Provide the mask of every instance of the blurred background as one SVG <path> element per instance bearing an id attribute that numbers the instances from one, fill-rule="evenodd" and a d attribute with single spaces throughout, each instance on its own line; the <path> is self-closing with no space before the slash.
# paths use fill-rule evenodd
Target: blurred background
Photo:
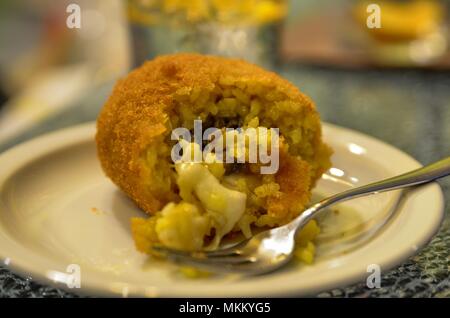
<path id="1" fill-rule="evenodd" d="M 159 54 L 188 51 L 243 58 L 279 73 L 291 81 L 315 101 L 323 120 L 363 132 L 386 141 L 410 154 L 425 164 L 450 155 L 450 83 L 449 2 L 442 0 L 158 0 L 1 0 L 0 5 L 0 151 L 42 133 L 95 119 L 117 79 L 125 75 L 130 69 Z M 369 291 L 363 286 L 334 291 L 328 295 L 373 296 L 437 296 L 450 297 L 449 264 L 448 251 L 450 247 L 450 215 L 448 207 L 443 227 L 431 244 L 419 255 L 383 277 L 383 288 Z M 450 181 L 441 181 L 448 206 L 450 195 Z"/>
<path id="2" fill-rule="evenodd" d="M 450 102 L 449 82 L 450 66 L 448 2 L 438 0 L 382 0 L 378 1 L 354 0 L 82 0 L 75 1 L 25 0 L 2 0 L 0 6 L 0 149 L 5 149 L 18 142 L 45 131 L 94 119 L 116 80 L 141 63 L 160 54 L 183 51 L 213 54 L 242 58 L 281 73 L 314 99 L 325 120 L 364 131 L 393 143 L 398 143 L 399 123 L 404 140 L 400 146 L 412 153 L 420 151 L 432 155 L 432 147 L 448 148 Z M 378 24 L 373 10 L 372 3 L 376 3 L 380 14 Z M 432 144 L 430 137 L 439 135 L 438 144 Z"/>

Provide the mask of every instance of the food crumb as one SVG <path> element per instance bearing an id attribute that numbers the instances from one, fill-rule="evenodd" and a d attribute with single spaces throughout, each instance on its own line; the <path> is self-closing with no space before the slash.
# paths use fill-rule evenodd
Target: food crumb
<path id="1" fill-rule="evenodd" d="M 93 207 L 89 210 L 94 214 L 98 215 L 102 215 L 105 213 L 99 209 L 95 207 Z"/>
<path id="2" fill-rule="evenodd" d="M 187 278 L 193 279 L 200 278 L 205 278 L 210 276 L 210 273 L 206 271 L 193 267 L 189 266 L 183 266 L 179 268 L 181 274 Z"/>
<path id="3" fill-rule="evenodd" d="M 316 250 L 315 246 L 313 242 L 320 232 L 320 228 L 315 220 L 312 220 L 307 223 L 299 233 L 296 238 L 296 242 L 297 246 L 294 252 L 296 259 L 306 264 L 312 264 L 314 260 Z"/>
<path id="4" fill-rule="evenodd" d="M 315 247 L 313 243 L 312 242 L 308 242 L 306 246 L 296 248 L 294 255 L 301 261 L 307 264 L 312 264 L 314 260 L 315 252 Z"/>

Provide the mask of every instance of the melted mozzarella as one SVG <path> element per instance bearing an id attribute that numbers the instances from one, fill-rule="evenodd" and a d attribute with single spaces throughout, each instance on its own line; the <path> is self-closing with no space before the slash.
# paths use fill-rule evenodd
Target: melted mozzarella
<path id="1" fill-rule="evenodd" d="M 241 192 L 229 189 L 222 185 L 218 179 L 213 175 L 206 164 L 189 162 L 192 154 L 189 150 L 200 151 L 199 145 L 182 141 L 183 155 L 180 161 L 175 164 L 175 168 L 178 175 L 177 183 L 179 187 L 182 200 L 179 204 L 170 203 L 164 208 L 157 224 L 158 237 L 163 244 L 180 249 L 199 249 L 200 240 L 206 235 L 203 224 L 210 222 L 215 231 L 215 238 L 208 248 L 213 249 L 218 246 L 222 237 L 231 231 L 245 212 L 246 202 L 246 194 Z M 194 240 L 193 245 L 184 241 L 188 239 Z M 205 210 L 205 214 L 200 214 L 199 209 Z M 195 214 L 193 211 L 192 205 L 196 210 Z M 206 221 L 199 221 L 202 217 Z M 191 207 L 187 208 L 186 203 Z M 195 220 L 190 221 L 191 217 Z"/>

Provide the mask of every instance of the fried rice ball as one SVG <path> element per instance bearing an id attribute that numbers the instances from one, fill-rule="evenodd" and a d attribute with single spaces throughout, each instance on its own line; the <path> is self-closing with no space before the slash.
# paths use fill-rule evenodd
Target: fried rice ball
<path id="1" fill-rule="evenodd" d="M 241 60 L 195 54 L 175 54 L 158 57 L 145 63 L 118 82 L 98 117 L 96 139 L 99 159 L 106 175 L 141 208 L 150 215 L 157 215 L 168 203 L 181 201 L 176 171 L 170 155 L 175 141 L 169 139 L 173 128 L 182 127 L 192 130 L 195 118 L 203 120 L 203 129 L 210 127 L 255 127 L 280 128 L 280 168 L 274 175 L 260 175 L 252 164 L 244 164 L 239 168 L 227 169 L 236 176 L 235 189 L 246 194 L 246 211 L 233 230 L 250 236 L 251 226 L 270 227 L 285 224 L 300 213 L 310 201 L 311 191 L 318 179 L 330 166 L 331 149 L 322 141 L 320 119 L 313 102 L 293 85 L 276 74 Z M 137 219 L 132 220 L 132 230 L 138 250 L 147 252 L 152 243 L 156 241 L 155 220 L 151 218 L 147 220 Z"/>

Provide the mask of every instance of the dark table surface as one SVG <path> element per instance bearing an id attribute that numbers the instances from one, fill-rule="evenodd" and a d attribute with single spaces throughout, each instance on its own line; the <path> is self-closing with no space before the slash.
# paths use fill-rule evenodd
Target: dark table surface
<path id="1" fill-rule="evenodd" d="M 444 73 L 408 70 L 396 71 L 392 70 L 352 71 L 290 65 L 279 68 L 279 72 L 290 80 L 315 100 L 323 120 L 363 132 L 385 141 L 399 148 L 425 164 L 450 155 L 450 73 Z M 368 289 L 365 284 L 352 285 L 321 293 L 318 297 L 450 297 L 450 178 L 439 181 L 444 191 L 446 203 L 445 219 L 439 232 L 430 243 L 415 256 L 382 276 L 380 289 Z M 58 115 L 35 128 L 8 144 L 0 146 L 0 152 L 17 143 L 48 131 L 95 119 L 97 113 L 112 88 L 110 84 L 91 91 L 93 92 L 80 99 L 72 109 Z M 0 267 L 0 297 L 72 297 L 77 296 L 61 290 L 39 284 L 25 277 L 17 276 L 4 267 Z"/>

